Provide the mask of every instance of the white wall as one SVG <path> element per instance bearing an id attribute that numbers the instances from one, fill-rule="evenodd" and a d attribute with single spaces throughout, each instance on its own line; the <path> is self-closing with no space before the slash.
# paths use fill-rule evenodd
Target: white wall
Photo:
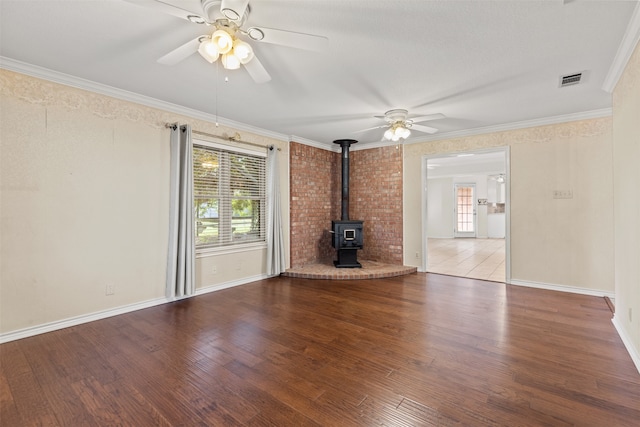
<path id="1" fill-rule="evenodd" d="M 632 56 L 623 75 L 616 86 L 613 97 L 613 109 L 614 113 L 613 130 L 613 184 L 615 223 L 615 315 L 614 322 L 632 356 L 637 367 L 640 372 L 640 189 L 640 48 L 636 46 L 635 52 Z"/>
<path id="2" fill-rule="evenodd" d="M 0 213 L 0 336 L 119 309 L 132 305 L 163 301 L 164 297 L 168 236 L 169 170 L 169 132 L 163 124 L 172 122 L 191 123 L 194 128 L 205 132 L 234 134 L 235 130 L 215 126 L 209 123 L 0 69 Z M 196 259 L 197 287 L 200 291 L 258 278 L 265 274 L 265 249 Z M 281 183 L 285 237 L 289 237 L 288 214 L 288 143 L 242 132 L 243 139 L 264 145 L 273 144 L 280 148 Z M 106 285 L 114 286 L 115 295 L 105 295 Z M 211 264 L 217 264 L 216 274 L 212 272 Z"/>
<path id="3" fill-rule="evenodd" d="M 453 238 L 454 221 L 453 208 L 454 210 L 453 178 L 436 178 L 427 180 L 427 236 L 433 238 Z"/>
<path id="4" fill-rule="evenodd" d="M 611 118 L 600 118 L 461 138 L 404 145 L 404 263 L 418 267 L 415 252 L 422 253 L 422 227 L 420 202 L 422 195 L 421 181 L 422 163 L 425 156 L 510 146 L 511 220 L 511 278 L 516 281 L 578 289 L 610 294 L 614 292 L 613 237 L 612 157 Z M 573 190 L 573 200 L 553 200 L 553 190 Z"/>
<path id="5" fill-rule="evenodd" d="M 580 288 L 595 289 L 614 292 L 612 167 L 610 127 L 600 138 L 580 135 L 560 141 L 525 142 L 511 146 L 511 222 L 512 278 L 528 282 L 554 284 Z M 572 191 L 572 199 L 554 199 L 554 191 Z"/>

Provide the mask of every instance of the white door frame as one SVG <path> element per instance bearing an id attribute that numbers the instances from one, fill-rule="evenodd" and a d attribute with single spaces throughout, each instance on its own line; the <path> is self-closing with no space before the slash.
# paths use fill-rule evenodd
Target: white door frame
<path id="1" fill-rule="evenodd" d="M 428 241 L 426 232 L 427 228 L 427 176 L 428 172 L 427 165 L 427 160 L 445 157 L 458 154 L 478 154 L 494 152 L 500 152 L 504 153 L 505 165 L 505 243 L 505 283 L 511 283 L 511 259 L 510 226 L 510 147 L 507 146 L 484 149 L 472 150 L 462 152 L 442 153 L 436 153 L 423 156 L 421 164 L 422 174 L 422 192 L 421 211 L 422 249 L 421 266 L 418 271 L 426 272 L 428 264 Z"/>

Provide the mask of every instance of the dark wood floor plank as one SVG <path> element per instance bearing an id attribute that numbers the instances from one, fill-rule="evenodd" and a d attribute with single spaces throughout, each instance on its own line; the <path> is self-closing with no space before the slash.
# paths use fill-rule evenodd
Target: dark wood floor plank
<path id="1" fill-rule="evenodd" d="M 51 402 L 42 398 L 43 392 L 41 387 L 25 356 L 20 343 L 16 342 L 12 342 L 1 345 L 0 356 L 2 359 L 3 372 L 12 395 L 15 406 L 20 416 L 20 422 L 16 425 L 46 425 L 55 426 L 60 425 L 55 408 L 51 407 Z"/>
<path id="2" fill-rule="evenodd" d="M 8 363 L 4 363 L 0 365 L 0 423 L 8 425 L 19 425 L 21 421 L 7 377 L 4 370 L 9 367 Z"/>
<path id="3" fill-rule="evenodd" d="M 16 425 L 307 426 L 325 425 L 356 426 L 382 425 L 405 426 L 637 426 L 640 418 L 640 377 L 611 322 L 611 312 L 603 298 L 420 273 L 394 278 L 360 281 L 340 281 L 279 278 L 265 280 L 1 345 L 0 350 L 0 413 L 2 425 Z"/>
<path id="4" fill-rule="evenodd" d="M 190 347 L 185 345 L 175 347 L 173 352 L 168 353 L 163 350 L 149 352 L 142 346 L 137 348 L 134 343 L 130 342 L 123 346 L 122 353 L 110 360 L 111 365 L 119 369 L 131 369 L 131 374 L 128 382 L 155 408 L 157 413 L 173 425 L 181 423 L 183 419 L 192 420 L 200 420 L 206 425 L 239 425 L 240 421 L 235 418 L 218 402 L 227 398 L 228 394 L 226 390 L 203 385 L 203 379 L 208 375 L 195 369 L 196 363 L 206 357 Z M 182 344 L 186 344 L 186 340 L 178 339 Z"/>
<path id="5" fill-rule="evenodd" d="M 50 402 L 52 407 L 61 408 L 56 413 L 57 418 L 61 425 L 89 425 L 95 423 L 95 419 L 88 414 L 79 397 L 72 388 L 75 381 L 68 373 L 76 363 L 84 365 L 82 358 L 76 359 L 67 358 L 62 365 L 57 357 L 55 350 L 61 346 L 60 336 L 51 334 L 36 340 L 25 340 L 23 344 L 26 357 L 35 376 L 38 380 L 42 391 L 42 398 Z M 58 377 L 49 375 L 50 372 L 56 372 L 67 380 L 61 382 Z"/>
<path id="6" fill-rule="evenodd" d="M 231 362 L 226 366 L 231 372 L 289 407 L 294 407 L 308 418 L 321 425 L 339 425 L 345 423 L 345 417 L 337 413 L 331 407 L 318 403 L 318 398 L 327 392 L 325 388 L 320 388 L 267 362 L 253 367 L 249 367 L 238 362 Z"/>

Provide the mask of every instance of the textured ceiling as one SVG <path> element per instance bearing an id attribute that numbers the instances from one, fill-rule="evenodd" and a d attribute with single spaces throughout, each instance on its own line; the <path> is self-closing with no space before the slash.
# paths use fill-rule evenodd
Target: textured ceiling
<path id="1" fill-rule="evenodd" d="M 160 65 L 156 60 L 176 47 L 211 30 L 160 11 L 123 0 L 0 0 L 0 54 L 7 60 L 18 61 L 179 105 L 237 122 L 276 133 L 331 146 L 334 139 L 355 138 L 363 145 L 379 143 L 384 129 L 356 132 L 385 123 L 374 117 L 394 108 L 407 108 L 412 116 L 442 113 L 446 118 L 422 123 L 440 129 L 434 136 L 414 132 L 409 143 L 463 131 L 607 109 L 611 107 L 611 94 L 602 89 L 638 2 L 634 1 L 545 0 L 528 1 L 252 0 L 248 26 L 259 26 L 327 36 L 329 49 L 322 53 L 251 41 L 257 56 L 273 79 L 256 85 L 244 69 L 228 71 L 206 62 L 197 53 L 174 66 Z M 559 76 L 584 71 L 584 83 L 559 89 Z M 164 0 L 200 14 L 199 0 Z"/>

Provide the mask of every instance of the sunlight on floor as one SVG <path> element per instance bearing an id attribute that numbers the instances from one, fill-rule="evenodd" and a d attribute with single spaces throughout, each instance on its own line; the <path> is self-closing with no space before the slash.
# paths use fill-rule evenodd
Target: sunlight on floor
<path id="1" fill-rule="evenodd" d="M 505 282 L 505 239 L 486 239 L 470 238 L 448 239 L 428 238 L 428 261 L 427 272 L 501 282 Z"/>

